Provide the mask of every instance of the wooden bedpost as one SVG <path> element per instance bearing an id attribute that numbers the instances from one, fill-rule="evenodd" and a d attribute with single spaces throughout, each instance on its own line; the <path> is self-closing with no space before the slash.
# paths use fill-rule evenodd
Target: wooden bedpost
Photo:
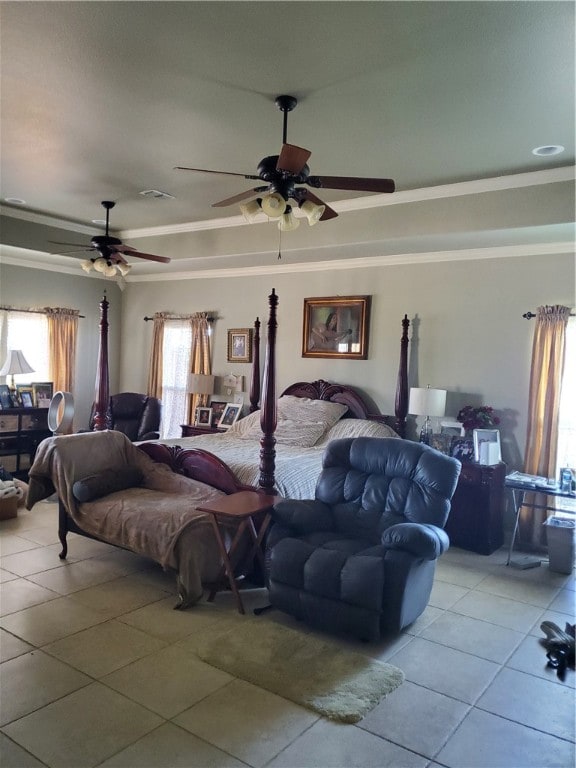
<path id="1" fill-rule="evenodd" d="M 276 312 L 278 298 L 273 288 L 269 299 L 270 310 L 269 314 L 266 353 L 263 381 L 263 393 L 260 420 L 263 435 L 260 442 L 260 467 L 259 486 L 267 491 L 273 491 L 275 483 L 275 439 L 274 434 L 276 429 L 277 417 L 275 375 L 275 352 L 277 323 Z"/>
<path id="2" fill-rule="evenodd" d="M 408 411 L 408 400 L 409 396 L 408 387 L 408 331 L 410 322 L 406 314 L 402 321 L 402 330 L 400 360 L 398 373 L 395 406 L 395 417 L 396 415 L 395 429 L 402 438 L 405 438 L 406 426 L 406 418 Z"/>
<path id="3" fill-rule="evenodd" d="M 249 396 L 250 398 L 250 413 L 258 410 L 260 403 L 260 387 L 261 383 L 260 378 L 260 319 L 257 317 L 254 323 L 252 366 L 250 390 Z"/>
<path id="4" fill-rule="evenodd" d="M 108 346 L 108 303 L 105 292 L 100 304 L 100 330 L 99 351 L 96 376 L 96 386 L 94 406 L 94 422 L 93 431 L 101 431 L 110 428 L 111 424 L 110 418 L 109 391 Z"/>

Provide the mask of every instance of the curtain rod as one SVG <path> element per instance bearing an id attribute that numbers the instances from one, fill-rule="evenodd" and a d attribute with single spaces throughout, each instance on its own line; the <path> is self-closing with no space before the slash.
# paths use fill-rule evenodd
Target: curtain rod
<path id="1" fill-rule="evenodd" d="M 180 315 L 170 315 L 165 317 L 166 320 L 183 320 L 190 319 L 193 317 L 189 315 L 182 316 Z M 207 320 L 210 323 L 214 322 L 216 318 L 208 315 Z M 147 322 L 149 321 L 153 321 L 154 317 L 145 316 L 143 319 Z"/>
<path id="2" fill-rule="evenodd" d="M 8 311 L 25 313 L 29 313 L 48 314 L 46 310 L 40 309 L 20 309 L 13 307 L 4 306 L 0 306 L 0 311 Z M 78 317 L 81 318 L 85 318 L 84 315 L 79 314 Z"/>
<path id="3" fill-rule="evenodd" d="M 538 316 L 530 311 L 528 311 L 522 315 L 523 318 L 528 319 L 536 318 Z M 574 313 L 570 313 L 570 317 L 572 317 L 576 316 L 576 314 Z"/>

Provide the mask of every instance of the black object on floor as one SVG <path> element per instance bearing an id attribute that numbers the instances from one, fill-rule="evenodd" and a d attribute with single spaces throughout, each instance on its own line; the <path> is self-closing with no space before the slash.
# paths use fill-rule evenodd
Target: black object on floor
<path id="1" fill-rule="evenodd" d="M 567 668 L 575 669 L 575 625 L 565 624 L 565 630 L 561 630 L 555 623 L 548 621 L 544 621 L 540 627 L 546 636 L 546 638 L 539 641 L 547 651 L 547 666 L 557 670 L 557 675 L 560 680 L 564 681 Z"/>

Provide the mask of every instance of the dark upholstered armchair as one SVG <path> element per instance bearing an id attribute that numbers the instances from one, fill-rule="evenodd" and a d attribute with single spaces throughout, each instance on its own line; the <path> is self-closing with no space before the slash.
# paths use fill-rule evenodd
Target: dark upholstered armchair
<path id="1" fill-rule="evenodd" d="M 458 460 L 445 456 L 425 445 L 395 438 L 351 438 L 331 441 L 326 448 L 314 500 L 283 500 L 275 505 L 267 545 L 267 575 L 270 601 L 273 606 L 322 629 L 353 634 L 363 640 L 377 640 L 384 632 L 397 632 L 414 621 L 427 606 L 432 587 L 436 560 L 450 545 L 444 529 L 461 466 Z"/>
<path id="2" fill-rule="evenodd" d="M 130 440 L 135 441 L 158 439 L 161 415 L 161 403 L 159 399 L 142 394 L 129 392 L 113 395 L 110 400 L 111 428 L 127 435 Z M 90 417 L 89 427 L 92 432 L 94 426 L 94 408 Z"/>

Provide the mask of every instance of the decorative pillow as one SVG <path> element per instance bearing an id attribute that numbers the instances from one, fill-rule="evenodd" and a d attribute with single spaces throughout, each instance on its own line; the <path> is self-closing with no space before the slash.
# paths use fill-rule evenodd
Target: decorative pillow
<path id="1" fill-rule="evenodd" d="M 129 466 L 116 469 L 110 469 L 84 478 L 75 482 L 73 486 L 73 494 L 77 501 L 82 503 L 94 500 L 118 491 L 124 490 L 128 488 L 140 486 L 143 480 L 143 476 L 141 470 L 135 467 Z"/>
<path id="2" fill-rule="evenodd" d="M 369 420 L 347 418 L 349 419 L 342 419 L 330 428 L 323 438 L 323 443 L 327 443 L 333 440 L 341 438 L 372 437 L 383 438 L 399 438 L 399 436 L 392 428 L 385 424 L 380 422 Z"/>
<path id="3" fill-rule="evenodd" d="M 332 426 L 345 414 L 348 409 L 346 405 L 319 400 L 289 396 L 282 396 L 277 403 L 277 427 L 275 433 L 276 443 L 281 444 L 302 447 L 310 447 L 316 444 L 328 429 Z M 259 440 L 262 436 L 259 412 L 252 415 L 258 417 L 252 423 L 237 436 L 243 439 L 252 440 Z"/>

